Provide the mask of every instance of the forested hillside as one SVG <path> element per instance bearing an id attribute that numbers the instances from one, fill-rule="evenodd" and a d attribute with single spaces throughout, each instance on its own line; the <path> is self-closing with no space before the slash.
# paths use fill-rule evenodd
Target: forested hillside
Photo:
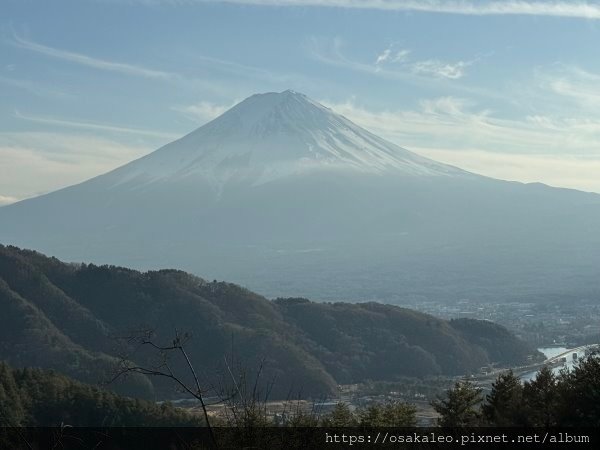
<path id="1" fill-rule="evenodd" d="M 224 357 L 235 362 L 235 368 L 252 375 L 262 366 L 261 379 L 272 385 L 271 396 L 281 398 L 291 394 L 316 397 L 332 393 L 338 384 L 370 380 L 393 380 L 398 376 L 456 375 L 474 371 L 492 361 L 509 364 L 523 362 L 534 350 L 499 326 L 488 322 L 468 320 L 446 321 L 410 310 L 379 304 L 314 303 L 304 299 L 280 299 L 272 301 L 238 286 L 223 282 L 210 282 L 177 270 L 141 272 L 119 267 L 64 263 L 32 251 L 0 245 L 0 358 L 17 367 L 33 366 L 53 369 L 88 383 L 104 382 L 114 375 L 116 365 L 125 358 L 145 366 L 156 363 L 157 352 L 134 352 L 133 340 L 124 339 L 152 329 L 154 342 L 170 343 L 177 333 L 188 333 L 187 351 L 204 384 L 215 386 L 224 378 Z M 144 398 L 169 398 L 181 396 L 170 384 L 136 374 L 110 386 L 115 390 Z M 184 374 L 185 363 L 173 359 L 171 369 Z"/>
<path id="2" fill-rule="evenodd" d="M 141 400 L 123 397 L 107 391 L 72 380 L 55 372 L 37 369 L 13 369 L 5 363 L 0 362 L 0 427 L 26 426 L 31 427 L 51 426 L 56 427 L 65 424 L 73 426 L 103 426 L 107 427 L 134 426 L 198 426 L 204 424 L 199 416 L 190 414 L 167 403 L 160 405 Z"/>

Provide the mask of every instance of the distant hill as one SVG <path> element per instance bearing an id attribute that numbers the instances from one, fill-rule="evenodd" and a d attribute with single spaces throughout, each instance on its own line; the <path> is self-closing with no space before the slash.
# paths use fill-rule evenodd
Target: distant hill
<path id="1" fill-rule="evenodd" d="M 224 357 L 236 356 L 237 365 L 252 373 L 264 361 L 263 380 L 275 381 L 272 398 L 296 395 L 317 397 L 335 392 L 337 384 L 374 380 L 393 380 L 399 376 L 456 375 L 476 370 L 493 361 L 509 364 L 522 363 L 535 350 L 513 336 L 505 329 L 489 322 L 470 320 L 444 321 L 428 315 L 393 306 L 374 303 L 314 303 L 304 299 L 280 299 L 272 301 L 241 287 L 223 282 L 209 282 L 181 271 L 171 270 L 141 272 L 120 267 L 64 263 L 36 252 L 0 245 L 0 358 L 17 367 L 33 366 L 54 369 L 79 380 L 94 384 L 109 379 L 120 354 L 115 337 L 131 335 L 135 330 L 153 329 L 159 342 L 171 342 L 176 329 L 193 335 L 186 347 L 204 383 L 215 384 L 222 380 Z M 112 388 L 138 397 L 163 398 L 178 396 L 171 386 L 137 375 Z M 133 357 L 138 364 L 148 364 L 156 354 L 140 353 Z M 173 369 L 182 371 L 183 367 L 173 363 Z"/>

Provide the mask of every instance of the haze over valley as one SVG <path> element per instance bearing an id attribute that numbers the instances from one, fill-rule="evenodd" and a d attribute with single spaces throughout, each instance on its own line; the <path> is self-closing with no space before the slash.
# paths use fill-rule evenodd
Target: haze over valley
<path id="1" fill-rule="evenodd" d="M 455 301 L 465 298 L 493 301 L 542 301 L 545 295 L 563 293 L 587 299 L 597 294 L 600 246 L 600 195 L 533 184 L 502 181 L 484 177 L 416 155 L 371 133 L 302 94 L 290 90 L 251 96 L 208 124 L 142 158 L 80 184 L 0 209 L 0 231 L 6 243 L 36 249 L 69 261 L 117 264 L 143 269 L 178 268 L 212 279 L 231 280 L 270 296 L 306 296 L 318 300 L 372 300 L 402 303 L 417 299 Z"/>
<path id="2" fill-rule="evenodd" d="M 318 448 L 337 427 L 352 427 L 361 437 L 383 435 L 381 428 L 432 427 L 432 435 L 469 428 L 471 437 L 497 438 L 500 431 L 587 427 L 580 436 L 598 443 L 600 375 L 600 64 L 598 57 L 600 1 L 392 0 L 54 0 L 4 0 L 0 28 L 0 448 L 62 448 L 67 434 L 83 448 L 178 448 L 189 443 L 207 448 Z"/>

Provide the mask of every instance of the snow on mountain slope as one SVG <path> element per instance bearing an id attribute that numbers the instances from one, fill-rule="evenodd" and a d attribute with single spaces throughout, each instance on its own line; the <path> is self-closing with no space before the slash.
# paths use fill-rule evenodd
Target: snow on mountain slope
<path id="1" fill-rule="evenodd" d="M 256 94 L 246 99 L 217 118 L 182 138 L 163 147 L 151 154 L 118 169 L 111 174 L 114 184 L 127 182 L 142 183 L 200 177 L 218 187 L 229 181 L 244 181 L 253 185 L 258 185 L 287 175 L 304 173 L 319 170 L 352 170 L 369 173 L 393 172 L 408 175 L 446 176 L 468 175 L 465 171 L 424 158 L 376 136 L 302 94 L 290 90 L 280 93 Z"/>
<path id="2" fill-rule="evenodd" d="M 145 269 L 167 267 L 181 268 L 205 277 L 235 281 L 272 296 L 298 295 L 319 298 L 454 298 L 488 298 L 498 302 L 525 294 L 540 298 L 550 292 L 569 291 L 581 297 L 599 291 L 600 249 L 600 195 L 491 179 L 426 159 L 381 139 L 299 93 L 287 92 L 254 95 L 192 133 L 140 159 L 84 183 L 0 208 L 0 242 L 38 250 L 67 260 L 117 264 Z"/>

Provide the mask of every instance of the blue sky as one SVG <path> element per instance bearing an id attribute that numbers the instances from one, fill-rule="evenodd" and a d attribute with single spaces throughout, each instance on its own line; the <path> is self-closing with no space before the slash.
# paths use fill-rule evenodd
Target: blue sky
<path id="1" fill-rule="evenodd" d="M 143 155 L 205 123 L 235 103 L 256 92 L 298 90 L 327 105 L 370 130 L 420 154 L 493 177 L 600 191 L 600 2 L 513 1 L 289 0 L 242 0 L 226 2 L 193 0 L 3 0 L 0 29 L 0 205 L 80 182 Z"/>

